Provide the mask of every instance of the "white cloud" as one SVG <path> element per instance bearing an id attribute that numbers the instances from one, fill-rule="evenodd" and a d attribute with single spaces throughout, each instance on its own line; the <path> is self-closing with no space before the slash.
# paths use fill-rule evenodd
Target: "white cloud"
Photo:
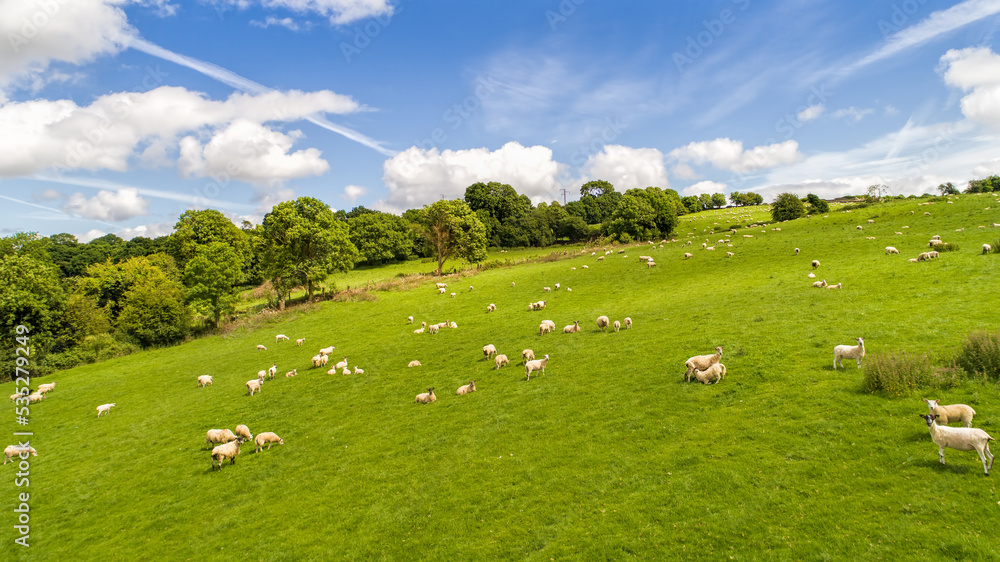
<path id="1" fill-rule="evenodd" d="M 898 114 L 898 109 L 891 105 L 886 105 L 884 108 L 884 114 L 887 116 L 892 116 Z"/>
<path id="2" fill-rule="evenodd" d="M 692 162 L 696 164 L 709 163 L 717 168 L 745 174 L 772 167 L 793 163 L 802 159 L 802 154 L 798 152 L 798 143 L 793 140 L 767 145 L 763 145 L 744 150 L 742 142 L 726 138 L 718 138 L 711 141 L 692 142 L 685 146 L 671 151 L 669 155 L 680 162 Z"/>
<path id="3" fill-rule="evenodd" d="M 343 198 L 348 201 L 353 202 L 358 198 L 364 195 L 368 192 L 368 189 L 362 186 L 353 185 L 349 185 L 344 188 L 344 193 Z"/>
<path id="4" fill-rule="evenodd" d="M 128 228 L 115 232 L 116 235 L 125 240 L 129 240 L 135 237 L 140 236 L 148 238 L 155 238 L 173 233 L 175 223 L 163 222 L 146 225 L 140 225 L 132 228 Z"/>
<path id="5" fill-rule="evenodd" d="M 817 104 L 808 107 L 797 114 L 797 118 L 799 122 L 806 122 L 811 121 L 821 116 L 825 109 L 824 104 Z"/>
<path id="6" fill-rule="evenodd" d="M 1000 128 L 1000 56 L 985 47 L 976 47 L 949 51 L 940 58 L 945 83 L 969 93 L 961 99 L 961 112 L 971 120 L 996 128 Z"/>
<path id="7" fill-rule="evenodd" d="M 602 179 L 608 181 L 621 192 L 631 188 L 644 188 L 650 186 L 665 188 L 669 186 L 662 152 L 654 148 L 634 148 L 618 145 L 606 145 L 600 152 L 589 157 L 584 167 L 584 172 L 588 179 Z"/>
<path id="8" fill-rule="evenodd" d="M 701 194 L 706 194 L 725 193 L 726 187 L 725 183 L 710 181 L 705 180 L 684 188 L 682 195 L 687 196 L 697 196 Z"/>
<path id="9" fill-rule="evenodd" d="M 32 197 L 37 200 L 52 201 L 61 199 L 65 197 L 65 194 L 57 190 L 53 189 L 44 189 L 40 194 L 36 194 Z"/>
<path id="10" fill-rule="evenodd" d="M 140 196 L 137 189 L 131 188 L 124 188 L 115 192 L 103 190 L 99 191 L 97 195 L 88 199 L 83 193 L 77 192 L 70 196 L 62 208 L 64 212 L 92 220 L 111 221 L 119 221 L 146 214 L 149 201 Z"/>
<path id="11" fill-rule="evenodd" d="M 699 176 L 688 164 L 680 163 L 672 167 L 673 174 L 680 179 L 689 180 L 697 179 Z"/>
<path id="12" fill-rule="evenodd" d="M 869 108 L 865 109 L 859 109 L 851 105 L 850 107 L 834 111 L 830 116 L 836 119 L 843 119 L 854 122 L 858 122 L 868 115 L 874 112 L 874 110 Z"/>
<path id="13" fill-rule="evenodd" d="M 395 8 L 386 0 L 260 0 L 259 4 L 266 9 L 285 9 L 300 13 L 313 13 L 328 18 L 332 25 L 342 25 L 370 17 L 391 16 Z M 215 3 L 241 9 L 245 9 L 257 3 L 252 0 L 215 0 Z"/>
<path id="14" fill-rule="evenodd" d="M 265 29 L 273 25 L 276 26 L 284 27 L 292 31 L 297 31 L 300 29 L 299 24 L 292 19 L 287 17 L 280 19 L 269 15 L 263 22 L 256 20 L 251 20 L 250 25 L 263 28 Z"/>
<path id="15" fill-rule="evenodd" d="M 103 236 L 109 233 L 107 232 L 96 229 L 92 229 L 83 234 L 76 234 L 75 236 L 79 243 L 87 243 L 95 239 Z"/>
<path id="16" fill-rule="evenodd" d="M 473 183 L 493 181 L 510 184 L 518 193 L 526 195 L 535 202 L 556 199 L 560 185 L 557 179 L 564 167 L 553 160 L 551 149 L 543 146 L 525 147 L 516 142 L 509 142 L 494 152 L 485 148 L 438 151 L 435 147 L 428 150 L 412 147 L 385 162 L 383 179 L 389 190 L 389 197 L 377 202 L 374 207 L 394 212 L 428 204 L 442 197 L 451 199 L 463 197 L 466 188 Z"/>

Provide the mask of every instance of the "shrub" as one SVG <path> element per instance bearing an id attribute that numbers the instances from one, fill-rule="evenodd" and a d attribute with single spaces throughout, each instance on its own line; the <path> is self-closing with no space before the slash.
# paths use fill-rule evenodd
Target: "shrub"
<path id="1" fill-rule="evenodd" d="M 1000 330 L 995 335 L 984 330 L 970 332 L 963 343 L 961 350 L 956 358 L 955 363 L 970 375 L 978 375 L 995 380 L 1000 379 Z"/>
<path id="2" fill-rule="evenodd" d="M 783 193 L 778 195 L 771 209 L 772 219 L 777 222 L 797 219 L 806 215 L 806 209 L 804 204 L 798 197 L 791 193 Z"/>
<path id="3" fill-rule="evenodd" d="M 867 202 L 859 202 L 857 203 L 849 204 L 845 205 L 837 210 L 842 211 L 853 210 L 857 209 L 861 209 L 869 207 L 873 203 Z"/>
<path id="4" fill-rule="evenodd" d="M 947 243 L 936 244 L 932 249 L 941 252 L 957 251 L 961 247 L 956 243 L 945 242 Z"/>
<path id="5" fill-rule="evenodd" d="M 883 391 L 888 395 L 896 397 L 905 396 L 917 388 L 937 386 L 939 380 L 926 355 L 908 354 L 904 352 L 894 353 L 887 352 L 870 355 L 866 358 L 863 368 L 863 380 L 862 387 L 865 392 L 872 392 Z"/>
<path id="6" fill-rule="evenodd" d="M 991 244 L 991 253 L 1000 253 L 1000 239 L 998 239 Z"/>

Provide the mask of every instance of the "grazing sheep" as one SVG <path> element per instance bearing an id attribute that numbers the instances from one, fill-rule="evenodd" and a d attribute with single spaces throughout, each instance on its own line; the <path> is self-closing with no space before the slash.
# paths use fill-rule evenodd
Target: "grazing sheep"
<path id="1" fill-rule="evenodd" d="M 885 249 L 885 253 L 886 255 L 891 254 L 899 254 L 899 253 L 898 249 L 892 246 L 887 246 Z"/>
<path id="2" fill-rule="evenodd" d="M 603 332 L 605 332 L 607 327 L 610 325 L 610 319 L 606 316 L 602 315 L 597 318 L 596 322 L 599 329 Z"/>
<path id="3" fill-rule="evenodd" d="M 715 249 L 715 247 L 713 246 L 709 246 L 711 247 L 703 248 L 707 251 L 714 251 Z"/>
<path id="4" fill-rule="evenodd" d="M 539 328 L 540 336 L 551 332 L 555 330 L 555 325 L 553 321 L 549 320 L 544 320 L 539 324 Z"/>
<path id="5" fill-rule="evenodd" d="M 209 429 L 206 434 L 206 449 L 212 448 L 214 444 L 224 444 L 238 439 L 238 435 L 229 429 Z M 239 431 L 239 425 L 236 430 Z M 245 428 L 247 426 L 241 426 Z"/>
<path id="6" fill-rule="evenodd" d="M 292 371 L 286 372 L 285 376 L 288 378 L 293 377 L 297 375 L 297 369 L 293 369 Z"/>
<path id="7" fill-rule="evenodd" d="M 982 429 L 969 427 L 959 428 L 938 425 L 936 421 L 937 414 L 918 415 L 925 419 L 934 443 L 939 446 L 939 459 L 941 464 L 945 464 L 944 449 L 949 448 L 965 451 L 976 450 L 984 466 L 984 472 L 988 476 L 993 463 L 994 457 L 989 449 L 989 441 L 995 440 Z"/>
<path id="8" fill-rule="evenodd" d="M 57 383 L 53 382 L 54 383 L 40 384 L 36 390 L 36 393 L 40 394 L 44 394 L 54 389 Z"/>
<path id="9" fill-rule="evenodd" d="M 259 351 L 266 351 L 266 347 L 263 345 L 257 345 L 256 348 Z"/>
<path id="10" fill-rule="evenodd" d="M 706 370 L 713 365 L 720 362 L 724 349 L 720 346 L 715 348 L 715 354 L 709 355 L 694 356 L 685 361 L 686 371 L 683 378 L 686 382 L 691 380 L 692 373 L 696 370 Z"/>
<path id="11" fill-rule="evenodd" d="M 863 230 L 863 227 L 861 225 L 857 225 L 856 228 L 856 229 L 860 231 L 861 230 Z"/>
<path id="12" fill-rule="evenodd" d="M 543 291 L 546 292 L 550 292 L 551 290 L 551 288 L 549 287 L 543 287 Z"/>
<path id="13" fill-rule="evenodd" d="M 919 254 L 916 259 L 919 262 L 924 261 L 928 261 L 932 259 L 930 253 L 926 252 Z"/>
<path id="14" fill-rule="evenodd" d="M 38 455 L 37 451 L 29 445 L 21 446 L 23 445 L 9 445 L 4 450 L 5 460 L 3 464 L 7 464 L 12 458 L 16 456 L 20 458 L 28 458 L 26 457 L 21 457 L 21 455 L 29 454 L 37 457 Z"/>
<path id="15" fill-rule="evenodd" d="M 283 334 L 280 334 L 276 335 L 276 342 L 287 341 L 289 340 L 288 336 L 287 336 Z"/>
<path id="16" fill-rule="evenodd" d="M 618 321 L 616 319 L 613 323 L 613 328 L 615 332 L 619 332 L 621 325 L 622 324 Z"/>
<path id="17" fill-rule="evenodd" d="M 407 321 L 408 319 L 408 324 L 412 324 L 414 320 L 413 316 L 408 316 Z"/>
<path id="18" fill-rule="evenodd" d="M 629 317 L 625 317 L 623 321 L 623 323 L 626 330 L 631 329 L 633 323 L 631 318 Z"/>
<path id="19" fill-rule="evenodd" d="M 838 289 L 842 288 L 842 283 L 839 283 L 835 285 L 829 285 L 824 288 L 828 289 Z"/>
<path id="20" fill-rule="evenodd" d="M 483 351 L 484 358 L 488 359 L 493 356 L 497 354 L 497 348 L 492 344 L 488 344 L 483 347 L 482 351 Z"/>
<path id="21" fill-rule="evenodd" d="M 99 417 L 103 414 L 107 414 L 112 407 L 116 406 L 116 403 L 112 403 L 108 404 L 104 404 L 97 407 L 97 417 Z"/>
<path id="22" fill-rule="evenodd" d="M 413 360 L 408 364 L 408 368 L 417 367 L 422 366 L 420 362 L 417 360 Z"/>
<path id="23" fill-rule="evenodd" d="M 265 432 L 258 434 L 254 440 L 256 446 L 255 453 L 259 453 L 263 449 L 263 445 L 267 443 L 267 449 L 269 450 L 272 444 L 276 443 L 279 445 L 284 445 L 283 440 L 279 436 L 272 432 Z"/>
<path id="24" fill-rule="evenodd" d="M 33 392 L 27 396 L 28 403 L 30 404 L 41 401 L 45 398 L 45 395 L 37 392 Z"/>
<path id="25" fill-rule="evenodd" d="M 513 287 L 515 286 L 515 282 L 512 281 L 511 286 Z"/>
<path id="26" fill-rule="evenodd" d="M 486 312 L 488 313 L 494 311 L 496 311 L 496 306 L 494 303 L 490 303 L 487 307 Z"/>
<path id="27" fill-rule="evenodd" d="M 812 284 L 813 287 L 818 288 L 823 288 L 827 286 L 827 284 L 826 280 L 820 280 L 822 281 L 817 281 Z"/>
<path id="28" fill-rule="evenodd" d="M 416 403 L 422 403 L 427 404 L 436 401 L 436 397 L 434 393 L 434 388 L 428 388 L 426 393 L 423 393 L 416 395 L 415 400 Z"/>
<path id="29" fill-rule="evenodd" d="M 581 329 L 578 321 L 575 321 L 573 325 L 569 325 L 564 327 L 563 332 L 566 333 L 572 333 L 579 332 Z"/>
<path id="30" fill-rule="evenodd" d="M 336 369 L 342 369 L 347 367 L 348 363 L 347 357 L 343 357 L 343 360 L 335 364 Z"/>
<path id="31" fill-rule="evenodd" d="M 695 369 L 693 372 L 693 378 L 704 384 L 718 383 L 726 375 L 726 368 L 724 364 L 716 363 L 704 370 Z"/>
<path id="32" fill-rule="evenodd" d="M 543 359 L 539 360 L 528 361 L 525 365 L 526 376 L 526 380 L 530 380 L 530 376 L 531 372 L 540 370 L 543 375 L 545 372 L 545 367 L 550 356 L 546 354 Z"/>
<path id="33" fill-rule="evenodd" d="M 974 409 L 967 405 L 963 404 L 956 404 L 945 406 L 939 405 L 938 400 L 933 400 L 923 399 L 928 405 L 930 414 L 937 415 L 937 420 L 941 425 L 945 425 L 956 422 L 961 422 L 967 428 L 972 426 L 972 420 L 976 413 Z"/>
<path id="34" fill-rule="evenodd" d="M 508 357 L 504 354 L 499 354 L 495 356 L 494 361 L 495 365 L 495 369 L 498 370 L 504 365 L 509 365 L 509 361 Z"/>
<path id="35" fill-rule="evenodd" d="M 446 289 L 444 288 L 439 288 L 438 291 L 439 294 L 444 294 L 446 291 Z"/>
<path id="36" fill-rule="evenodd" d="M 456 394 L 461 395 L 467 394 L 476 391 L 475 381 L 469 381 L 469 383 L 458 388 Z"/>
<path id="37" fill-rule="evenodd" d="M 933 250 L 926 253 L 933 259 L 937 259 L 939 256 L 939 252 Z"/>
<path id="38" fill-rule="evenodd" d="M 218 464 L 218 470 L 221 470 L 224 459 L 231 459 L 231 465 L 234 465 L 236 456 L 240 453 L 240 447 L 243 441 L 241 438 L 236 440 L 213 448 L 211 453 L 212 463 L 212 470 L 216 470 L 216 464 Z"/>
<path id="39" fill-rule="evenodd" d="M 726 253 L 726 257 L 729 258 L 734 257 L 735 254 L 732 252 L 727 251 Z"/>
<path id="40" fill-rule="evenodd" d="M 260 392 L 262 388 L 262 381 L 255 379 L 246 382 L 247 391 L 249 396 L 253 396 L 255 392 Z"/>
<path id="41" fill-rule="evenodd" d="M 602 261 L 604 260 L 604 256 L 598 256 L 597 259 L 597 261 Z"/>
<path id="42" fill-rule="evenodd" d="M 523 364 L 530 360 L 534 360 L 535 356 L 533 350 L 529 349 L 524 349 L 521 354 L 522 358 L 522 364 Z"/>
<path id="43" fill-rule="evenodd" d="M 842 359 L 844 358 L 856 360 L 857 367 L 861 368 L 863 359 L 865 355 L 864 339 L 860 337 L 856 338 L 858 346 L 843 345 L 839 345 L 834 348 L 834 368 L 837 369 L 839 363 L 843 368 Z"/>
<path id="44" fill-rule="evenodd" d="M 299 346 L 300 346 L 305 342 L 306 338 L 300 338 L 296 340 L 296 345 Z"/>
<path id="45" fill-rule="evenodd" d="M 436 283 L 436 287 L 439 289 L 448 287 L 447 286 L 447 284 L 443 283 Z"/>
<path id="46" fill-rule="evenodd" d="M 354 374 L 359 375 L 359 374 L 363 374 L 366 372 L 358 366 L 355 366 L 354 370 Z"/>
<path id="47" fill-rule="evenodd" d="M 821 266 L 820 262 L 817 260 L 812 260 L 811 264 L 813 269 L 819 269 L 817 268 Z"/>
<path id="48" fill-rule="evenodd" d="M 246 425 L 241 424 L 237 425 L 234 431 L 235 435 L 243 438 L 248 441 L 254 439 L 249 429 Z"/>
<path id="49" fill-rule="evenodd" d="M 589 266 L 588 265 L 584 265 L 583 264 L 582 269 L 589 269 Z"/>
<path id="50" fill-rule="evenodd" d="M 454 292 L 452 292 L 451 294 L 450 292 L 450 297 L 453 298 L 458 294 Z"/>
<path id="51" fill-rule="evenodd" d="M 27 394 L 23 394 L 19 392 L 18 393 L 12 394 L 10 397 L 10 402 L 14 402 L 20 399 L 25 399 L 27 396 Z M 28 390 L 26 387 L 24 390 Z"/>
<path id="52" fill-rule="evenodd" d="M 684 259 L 687 259 L 693 257 L 693 254 L 689 253 L 684 253 L 683 255 Z"/>
<path id="53" fill-rule="evenodd" d="M 990 253 L 992 250 L 992 246 L 989 244 L 984 243 L 982 246 L 982 254 L 984 255 Z"/>
<path id="54" fill-rule="evenodd" d="M 875 222 L 874 220 L 870 219 L 868 219 L 867 222 L 869 224 L 874 224 Z"/>
<path id="55" fill-rule="evenodd" d="M 554 284 L 555 290 L 558 290 L 560 287 L 561 286 L 558 282 Z"/>
<path id="56" fill-rule="evenodd" d="M 212 385 L 213 381 L 212 376 L 208 375 L 202 375 L 198 377 L 198 381 L 199 387 L 203 387 L 207 386 Z"/>

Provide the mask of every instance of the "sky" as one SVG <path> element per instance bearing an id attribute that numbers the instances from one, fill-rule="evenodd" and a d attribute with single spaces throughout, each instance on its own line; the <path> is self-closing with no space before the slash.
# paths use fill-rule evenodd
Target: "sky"
<path id="1" fill-rule="evenodd" d="M 922 194 L 949 180 L 963 189 L 969 180 L 1000 172 L 1000 41 L 992 43 L 1000 18 L 1000 0 L 826 0 L 721 0 L 713 1 L 507 0 L 503 2 L 372 0 L 0 0 L 0 236 L 20 231 L 73 234 L 83 242 L 112 232 L 124 238 L 167 235 L 185 209 L 218 209 L 236 222 L 258 222 L 276 203 L 302 196 L 317 197 L 335 209 L 366 207 L 397 213 L 445 198 L 461 198 L 467 186 L 483 180 L 508 183 L 535 203 L 578 199 L 580 185 L 595 178 L 610 181 L 619 191 L 653 185 L 686 195 L 753 190 L 769 201 L 782 191 L 832 197 L 862 193 L 872 184 L 885 184 L 892 194 Z"/>

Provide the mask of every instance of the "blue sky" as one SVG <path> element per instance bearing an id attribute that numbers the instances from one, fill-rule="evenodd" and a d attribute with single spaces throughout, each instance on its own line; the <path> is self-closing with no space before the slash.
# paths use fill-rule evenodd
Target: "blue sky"
<path id="1" fill-rule="evenodd" d="M 925 193 L 946 180 L 959 184 L 1000 171 L 1000 45 L 993 47 L 1000 0 L 823 2 L 740 0 L 705 2 L 615 2 L 588 0 L 479 2 L 382 0 L 46 0 L 0 1 L 0 192 L 5 208 L 0 231 L 73 232 L 83 241 L 111 232 L 124 237 L 166 235 L 185 208 L 217 208 L 235 220 L 258 220 L 277 202 L 309 194 L 344 210 L 360 204 L 397 213 L 445 197 L 460 197 L 471 182 L 507 182 L 536 202 L 577 197 L 583 181 L 606 178 L 620 190 L 657 184 L 687 194 L 756 190 L 768 200 L 785 191 L 829 197 L 862 192 L 869 185 L 882 182 L 895 194 Z"/>

